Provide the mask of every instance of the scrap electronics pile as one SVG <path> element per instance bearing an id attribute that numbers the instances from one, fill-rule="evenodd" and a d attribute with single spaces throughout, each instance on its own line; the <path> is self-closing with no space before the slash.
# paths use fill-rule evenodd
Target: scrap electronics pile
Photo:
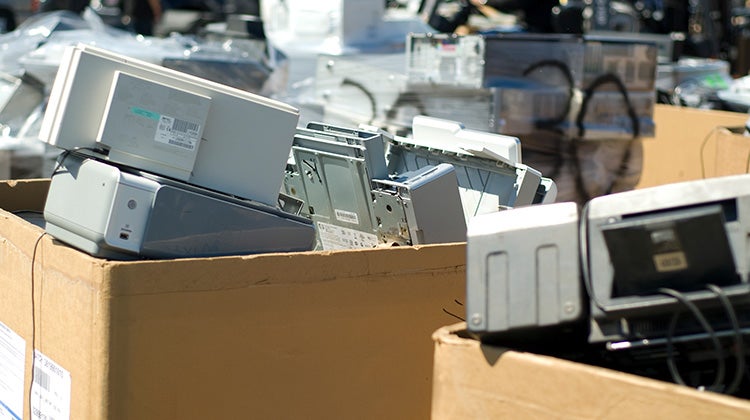
<path id="1" fill-rule="evenodd" d="M 92 254 L 109 258 L 172 258 L 318 249 L 366 248 L 388 243 L 405 245 L 465 241 L 467 218 L 514 207 L 554 201 L 554 182 L 522 163 L 518 138 L 469 130 L 454 122 L 424 117 L 415 119 L 415 137 L 403 139 L 375 129 L 371 131 L 317 124 L 297 128 L 298 112 L 292 107 L 260 96 L 93 47 L 69 47 L 55 80 L 39 138 L 65 151 L 59 157 L 44 210 L 45 228 L 52 236 Z"/>
<path id="2" fill-rule="evenodd" d="M 750 382 L 747 371 L 745 336 L 750 330 L 750 290 L 747 234 L 750 229 L 750 194 L 748 174 L 652 187 L 594 198 L 580 210 L 574 203 L 558 203 L 480 216 L 472 220 L 468 230 L 466 319 L 469 330 L 485 342 L 509 344 L 642 374 L 719 392 L 748 397 Z"/>
<path id="3" fill-rule="evenodd" d="M 354 194 L 369 206 L 368 189 L 376 205 L 396 196 L 376 179 L 404 161 L 399 171 L 421 169 L 406 162 L 446 156 L 486 158 L 493 149 L 462 146 L 463 136 L 456 136 L 452 147 L 420 147 L 424 139 L 448 136 L 426 135 L 425 128 L 439 119 L 460 120 L 468 130 L 521 139 L 525 162 L 555 182 L 557 204 L 537 206 L 514 205 L 499 195 L 490 212 L 480 203 L 467 205 L 468 180 L 461 182 L 462 164 L 453 162 L 468 226 L 466 323 L 470 332 L 484 342 L 524 348 L 731 394 L 750 396 L 744 336 L 750 329 L 746 314 L 750 296 L 746 242 L 746 177 L 726 178 L 633 191 L 642 167 L 641 139 L 655 135 L 654 106 L 667 78 L 676 84 L 716 64 L 716 60 L 675 61 L 684 40 L 674 34 L 655 36 L 597 31 L 574 34 L 484 33 L 478 34 L 408 33 L 403 51 L 333 52 L 317 56 L 312 95 L 298 101 L 331 124 L 374 126 L 391 133 L 385 162 L 365 159 L 368 171 L 353 165 L 350 150 L 329 150 L 339 164 L 340 178 L 320 176 L 322 161 L 311 149 L 316 134 L 298 131 L 285 184 L 286 191 L 305 201 L 322 237 L 336 231 L 344 235 L 345 219 L 354 220 L 329 201 L 292 193 L 351 188 L 333 184 L 374 182 Z M 407 227 L 398 232 L 381 213 L 367 229 L 370 243 L 408 243 Z M 361 132 L 350 132 L 349 145 L 369 143 L 365 148 L 380 147 L 382 143 Z M 455 206 L 447 195 L 440 200 L 447 216 Z M 409 213 L 405 205 L 394 214 Z"/>
<path id="4" fill-rule="evenodd" d="M 750 176 L 718 178 L 632 191 L 641 173 L 641 138 L 653 136 L 659 57 L 673 45 L 644 37 L 595 34 L 448 34 L 404 32 L 402 49 L 314 54 L 313 100 L 299 100 L 303 112 L 318 112 L 319 120 L 300 121 L 300 109 L 281 101 L 105 49 L 82 44 L 66 46 L 49 91 L 20 78 L 4 81 L 30 101 L 0 108 L 0 118 L 10 121 L 46 101 L 38 138 L 62 151 L 56 161 L 43 214 L 44 230 L 62 242 L 101 258 L 120 259 L 207 257 L 257 253 L 365 248 L 467 241 L 467 330 L 484 342 L 528 349 L 731 394 L 750 395 L 744 335 L 750 332 Z M 366 42 L 362 26 L 351 25 L 342 14 L 340 24 Z M 408 20 L 392 20 L 384 28 L 415 28 Z M 359 14 L 355 2 L 344 2 L 351 17 Z"/>
<path id="5" fill-rule="evenodd" d="M 584 202 L 591 197 L 634 188 L 640 174 L 642 153 L 640 139 L 655 135 L 653 119 L 658 48 L 656 44 L 626 37 L 522 34 L 482 35 L 408 34 L 405 55 L 320 56 L 316 75 L 316 94 L 327 120 L 340 122 L 365 121 L 397 131 L 409 131 L 413 114 L 461 120 L 468 128 L 520 137 L 526 160 L 556 181 L 559 189 L 559 199 Z M 405 73 L 395 70 L 399 65 L 406 68 Z"/>

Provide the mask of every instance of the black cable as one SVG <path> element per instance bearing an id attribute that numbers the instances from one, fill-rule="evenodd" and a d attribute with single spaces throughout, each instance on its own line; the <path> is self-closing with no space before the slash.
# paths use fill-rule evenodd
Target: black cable
<path id="1" fill-rule="evenodd" d="M 395 122 L 396 115 L 398 110 L 406 106 L 414 106 L 417 110 L 418 115 L 429 116 L 423 102 L 417 93 L 413 92 L 400 92 L 396 100 L 386 113 L 386 119 L 392 122 Z"/>
<path id="2" fill-rule="evenodd" d="M 718 126 L 712 129 L 704 138 L 700 146 L 700 160 L 701 178 L 704 179 L 706 178 L 705 167 L 705 148 L 710 139 L 713 137 L 716 132 L 720 127 Z"/>
<path id="3" fill-rule="evenodd" d="M 546 67 L 558 68 L 565 77 L 568 84 L 568 99 L 566 102 L 563 112 L 555 118 L 545 119 L 541 119 L 534 122 L 536 128 L 543 129 L 552 129 L 565 121 L 567 118 L 571 108 L 571 104 L 575 93 L 575 84 L 573 75 L 568 65 L 562 61 L 554 59 L 537 61 L 529 66 L 522 72 L 523 76 L 528 76 L 532 71 Z"/>
<path id="4" fill-rule="evenodd" d="M 583 93 L 583 98 L 580 110 L 576 119 L 576 125 L 578 129 L 578 136 L 583 139 L 585 135 L 585 128 L 583 122 L 587 112 L 589 102 L 599 87 L 608 83 L 615 84 L 622 96 L 625 102 L 628 115 L 631 120 L 633 132 L 633 138 L 640 136 L 640 125 L 638 117 L 630 101 L 626 86 L 616 74 L 610 73 L 606 73 L 599 76 L 587 87 Z"/>
<path id="5" fill-rule="evenodd" d="M 90 151 L 96 154 L 108 155 L 108 153 L 105 149 L 101 148 L 89 147 L 74 147 L 76 148 L 68 149 L 64 150 L 59 156 L 51 174 L 51 178 L 55 176 L 55 175 L 63 165 L 66 159 L 72 154 L 83 156 L 85 156 L 76 152 L 84 150 Z"/>
<path id="6" fill-rule="evenodd" d="M 713 284 L 707 284 L 706 287 L 715 294 L 724 308 L 730 321 L 734 333 L 735 349 L 735 371 L 733 380 L 730 384 L 723 392 L 727 394 L 734 394 L 742 381 L 745 369 L 745 352 L 744 339 L 740 327 L 739 321 L 734 308 L 724 290 L 718 286 Z"/>
<path id="7" fill-rule="evenodd" d="M 451 312 L 444 308 L 443 307 L 443 312 L 459 320 L 460 321 L 465 322 L 465 318 L 462 317 Z"/>
<path id="8" fill-rule="evenodd" d="M 541 130 L 551 131 L 562 138 L 565 134 L 560 125 L 564 123 L 568 117 L 575 95 L 575 83 L 573 75 L 568 65 L 564 61 L 553 59 L 541 60 L 534 63 L 527 67 L 522 73 L 523 76 L 527 76 L 535 70 L 546 67 L 552 67 L 558 69 L 566 79 L 568 92 L 568 99 L 562 112 L 557 117 L 548 119 L 541 119 L 534 121 L 534 127 Z M 557 148 L 556 157 L 553 168 L 548 177 L 554 179 L 560 174 L 564 163 L 562 141 L 557 141 Z"/>
<path id="9" fill-rule="evenodd" d="M 592 197 L 585 185 L 579 154 L 579 143 L 581 140 L 577 137 L 573 137 L 569 143 L 568 153 L 571 157 L 572 161 L 574 175 L 574 179 L 576 190 L 582 202 L 588 202 Z"/>
<path id="10" fill-rule="evenodd" d="M 374 95 L 362 84 L 358 82 L 348 78 L 344 78 L 342 82 L 341 81 L 341 86 L 351 86 L 356 88 L 363 92 L 370 102 L 372 115 L 367 124 L 372 124 L 374 120 L 377 116 L 377 103 Z"/>
<path id="11" fill-rule="evenodd" d="M 30 292 L 31 300 L 31 321 L 32 325 L 31 338 L 31 351 L 32 355 L 31 364 L 31 379 L 28 388 L 28 397 L 29 413 L 33 413 L 32 406 L 32 390 L 35 377 L 35 362 L 36 334 L 35 297 L 35 265 L 37 250 L 42 239 L 47 233 L 43 232 L 36 240 L 33 248 L 31 262 L 31 294 Z"/>
<path id="12" fill-rule="evenodd" d="M 610 83 L 615 84 L 625 103 L 627 112 L 631 120 L 633 134 L 623 155 L 616 173 L 610 185 L 604 190 L 605 195 L 611 193 L 617 180 L 624 176 L 628 168 L 630 161 L 633 147 L 640 134 L 640 122 L 629 98 L 626 86 L 618 76 L 612 73 L 605 73 L 596 78 L 584 91 L 581 107 L 576 117 L 576 126 L 578 129 L 578 136 L 573 138 L 571 142 L 571 153 L 576 173 L 576 186 L 579 194 L 584 201 L 589 201 L 591 197 L 587 190 L 583 181 L 578 153 L 578 142 L 583 140 L 585 133 L 584 119 L 587 113 L 589 104 L 591 99 L 599 87 L 605 84 Z"/>
<path id="13" fill-rule="evenodd" d="M 713 384 L 706 389 L 718 392 L 722 390 L 726 369 L 721 344 L 714 330 L 708 322 L 698 307 L 692 302 L 682 293 L 670 288 L 659 288 L 657 292 L 674 298 L 686 307 L 701 325 L 705 332 L 707 332 L 713 344 L 717 360 L 717 373 Z M 686 385 L 676 366 L 674 358 L 674 346 L 672 340 L 674 336 L 677 322 L 681 313 L 677 310 L 671 319 L 667 333 L 667 366 L 672 377 L 675 383 L 682 385 Z"/>
<path id="14" fill-rule="evenodd" d="M 309 162 L 309 161 L 303 159 L 302 162 L 302 164 L 307 166 L 315 173 L 317 177 L 319 182 L 322 183 L 322 179 L 317 169 L 317 165 Z"/>

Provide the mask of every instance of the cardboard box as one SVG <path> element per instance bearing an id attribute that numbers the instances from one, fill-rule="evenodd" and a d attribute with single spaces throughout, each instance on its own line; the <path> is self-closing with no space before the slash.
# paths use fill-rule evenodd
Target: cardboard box
<path id="1" fill-rule="evenodd" d="M 714 169 L 714 176 L 722 176 L 740 174 L 744 174 L 750 172 L 750 136 L 745 136 L 745 126 L 738 127 L 722 127 L 716 130 L 714 137 L 714 145 L 716 155 Z"/>
<path id="2" fill-rule="evenodd" d="M 45 385 L 58 393 L 55 419 L 65 418 L 65 373 L 69 373 L 69 419 L 233 419 L 237 418 L 310 419 L 350 418 L 395 419 L 424 419 L 430 416 L 433 347 L 429 336 L 438 327 L 456 320 L 444 310 L 465 298 L 465 244 L 386 248 L 360 251 L 290 253 L 184 260 L 119 262 L 96 259 L 43 235 L 42 229 L 10 212 L 42 209 L 48 180 L 0 182 L 0 223 L 0 342 L 24 343 L 21 360 L 0 360 L 0 385 L 19 369 L 17 386 L 0 390 L 0 400 L 29 419 L 29 405 L 37 406 L 39 398 L 30 398 L 32 347 L 40 352 L 34 367 L 48 371 L 33 375 L 37 382 L 51 378 Z"/>
<path id="3" fill-rule="evenodd" d="M 636 188 L 655 186 L 670 183 L 700 179 L 706 176 L 714 176 L 715 148 L 706 146 L 719 128 L 743 126 L 748 118 L 748 114 L 731 112 L 678 107 L 669 105 L 656 105 L 654 113 L 656 128 L 656 137 L 643 139 L 643 168 L 640 180 Z"/>
<path id="4" fill-rule="evenodd" d="M 681 419 L 750 419 L 750 401 L 709 392 L 701 392 L 691 388 L 556 358 L 514 351 L 499 347 L 483 345 L 465 336 L 465 322 L 438 329 L 432 336 L 435 343 L 432 420 L 467 419 L 521 419 L 525 418 L 544 419 Z"/>

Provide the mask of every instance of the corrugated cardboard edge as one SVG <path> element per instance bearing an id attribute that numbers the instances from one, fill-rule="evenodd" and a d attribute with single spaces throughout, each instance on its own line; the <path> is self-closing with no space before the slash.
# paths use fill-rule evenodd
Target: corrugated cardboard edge
<path id="1" fill-rule="evenodd" d="M 680 107 L 670 105 L 658 104 L 654 108 L 654 118 L 656 126 L 656 132 L 654 138 L 645 138 L 643 142 L 643 168 L 640 180 L 636 188 L 641 188 L 703 178 L 702 172 L 709 176 L 714 173 L 715 147 L 705 147 L 704 143 L 715 134 L 715 130 L 721 127 L 743 126 L 748 118 L 747 113 L 741 113 Z"/>
<path id="2" fill-rule="evenodd" d="M 718 129 L 714 138 L 714 144 L 710 146 L 714 148 L 716 155 L 714 169 L 714 176 L 723 176 L 739 174 L 744 174 L 750 172 L 750 137 L 743 135 L 746 129 L 743 125 L 742 127 L 722 127 Z"/>
<path id="3" fill-rule="evenodd" d="M 374 281 L 380 276 L 408 276 L 414 273 L 434 272 L 438 274 L 444 273 L 446 269 L 465 270 L 465 251 L 456 252 L 456 244 L 446 243 L 421 246 L 332 251 L 317 251 L 290 253 L 273 253 L 206 258 L 189 258 L 170 260 L 170 275 L 167 280 L 161 274 L 163 260 L 114 261 L 95 258 L 71 249 L 74 254 L 65 254 L 71 258 L 84 258 L 89 262 L 112 271 L 117 281 L 112 284 L 112 294 L 117 295 L 167 293 L 172 292 L 222 290 L 226 288 L 250 287 L 275 284 L 306 283 L 333 280 L 339 278 L 360 278 L 366 281 Z M 49 179 L 0 182 L 0 208 L 9 211 L 39 211 L 43 209 L 49 184 Z M 427 260 L 418 257 L 422 248 L 429 248 L 434 257 Z M 251 280 L 245 271 L 249 260 L 253 260 L 254 273 Z M 57 246 L 68 247 L 50 238 L 45 238 Z M 247 284 L 238 284 L 237 279 L 249 278 Z M 217 272 L 226 273 L 221 279 L 211 274 Z M 393 266 L 399 267 L 399 271 L 392 271 Z M 12 239 L 23 241 L 20 236 Z"/>
<path id="4" fill-rule="evenodd" d="M 26 357 L 24 409 L 24 418 L 30 418 L 28 402 L 28 386 L 31 382 L 33 349 L 39 350 L 65 369 L 83 373 L 88 379 L 72 376 L 72 380 L 82 385 L 82 391 L 87 393 L 88 407 L 84 410 L 92 418 L 103 418 L 107 415 L 105 394 L 109 363 L 93 364 L 85 355 L 49 344 L 64 341 L 56 338 L 63 335 L 72 335 L 91 348 L 89 355 L 104 361 L 109 354 L 110 304 L 107 276 L 109 272 L 103 268 L 108 262 L 86 256 L 54 240 L 40 228 L 30 223 L 19 223 L 20 217 L 0 209 L 0 241 L 3 245 L 0 254 L 0 265 L 11 264 L 0 278 L 0 287 L 4 289 L 3 298 L 26 300 L 26 303 L 15 302 L 4 307 L 22 307 L 21 311 L 6 313 L 0 308 L 0 316 L 7 325 L 26 340 Z M 81 309 L 98 315 L 98 321 L 81 330 L 77 317 Z M 59 287 L 70 286 L 73 282 L 82 286 L 75 289 L 87 291 L 84 295 L 71 296 L 67 301 L 58 297 L 68 295 L 59 292 Z M 26 183 L 29 194 L 21 194 L 39 197 L 40 188 L 45 188 L 45 183 Z M 33 209 L 33 197 L 27 203 L 25 198 L 14 202 L 20 210 Z M 41 328 L 46 321 L 69 327 L 52 330 Z M 9 278 L 6 273 L 29 272 L 29 278 Z M 32 307 L 35 315 L 34 327 L 27 321 Z M 20 184 L 1 184 L 0 188 L 16 188 Z M 33 308 L 31 289 L 33 284 Z"/>
<path id="5" fill-rule="evenodd" d="M 440 244 L 415 247 L 401 247 L 329 252 L 311 252 L 283 253 L 192 259 L 170 260 L 170 275 L 167 279 L 159 274 L 163 269 L 160 261 L 108 262 L 116 280 L 112 285 L 112 292 L 115 296 L 180 292 L 196 292 L 255 287 L 322 282 L 345 278 L 369 282 L 384 278 L 407 277 L 412 274 L 428 274 L 443 275 L 447 271 L 463 271 L 465 267 L 465 248 L 462 244 Z M 418 258 L 425 247 L 430 249 L 431 259 Z M 253 275 L 248 277 L 246 270 L 252 261 Z M 221 279 L 216 277 L 217 271 L 222 273 Z"/>
<path id="6" fill-rule="evenodd" d="M 576 419 L 691 418 L 750 419 L 750 401 L 708 392 L 702 392 L 686 387 L 601 368 L 559 359 L 484 345 L 473 339 L 463 338 L 457 335 L 467 327 L 464 322 L 439 329 L 432 336 L 435 345 L 432 416 L 434 420 L 450 419 L 531 418 L 572 418 Z"/>
<path id="7" fill-rule="evenodd" d="M 0 208 L 11 212 L 27 210 L 28 211 L 42 211 L 49 187 L 50 179 L 30 179 L 28 180 L 11 180 L 0 182 Z"/>

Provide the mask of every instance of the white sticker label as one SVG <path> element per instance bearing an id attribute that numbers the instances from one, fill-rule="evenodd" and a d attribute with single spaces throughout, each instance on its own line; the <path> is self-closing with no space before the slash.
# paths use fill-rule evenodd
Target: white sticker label
<path id="1" fill-rule="evenodd" d="M 71 377 L 69 372 L 39 351 L 34 351 L 35 358 L 33 374 L 33 382 L 31 391 L 32 395 L 32 419 L 47 420 L 68 420 L 70 416 Z"/>
<path id="2" fill-rule="evenodd" d="M 0 322 L 0 420 L 21 420 L 23 415 L 24 380 L 25 352 L 25 340 L 4 324 Z"/>
<path id="3" fill-rule="evenodd" d="M 338 209 L 334 209 L 335 216 L 337 220 L 348 223 L 359 225 L 359 222 L 357 213 L 352 212 Z"/>
<path id="4" fill-rule="evenodd" d="M 172 117 L 161 115 L 159 121 L 155 137 L 155 141 L 179 147 L 191 151 L 195 149 L 199 139 L 200 125 L 196 123 L 178 119 Z"/>
<path id="5" fill-rule="evenodd" d="M 317 224 L 318 233 L 322 246 L 324 250 L 350 249 L 371 248 L 378 246 L 378 239 L 376 235 L 363 232 L 326 223 L 318 222 Z"/>

